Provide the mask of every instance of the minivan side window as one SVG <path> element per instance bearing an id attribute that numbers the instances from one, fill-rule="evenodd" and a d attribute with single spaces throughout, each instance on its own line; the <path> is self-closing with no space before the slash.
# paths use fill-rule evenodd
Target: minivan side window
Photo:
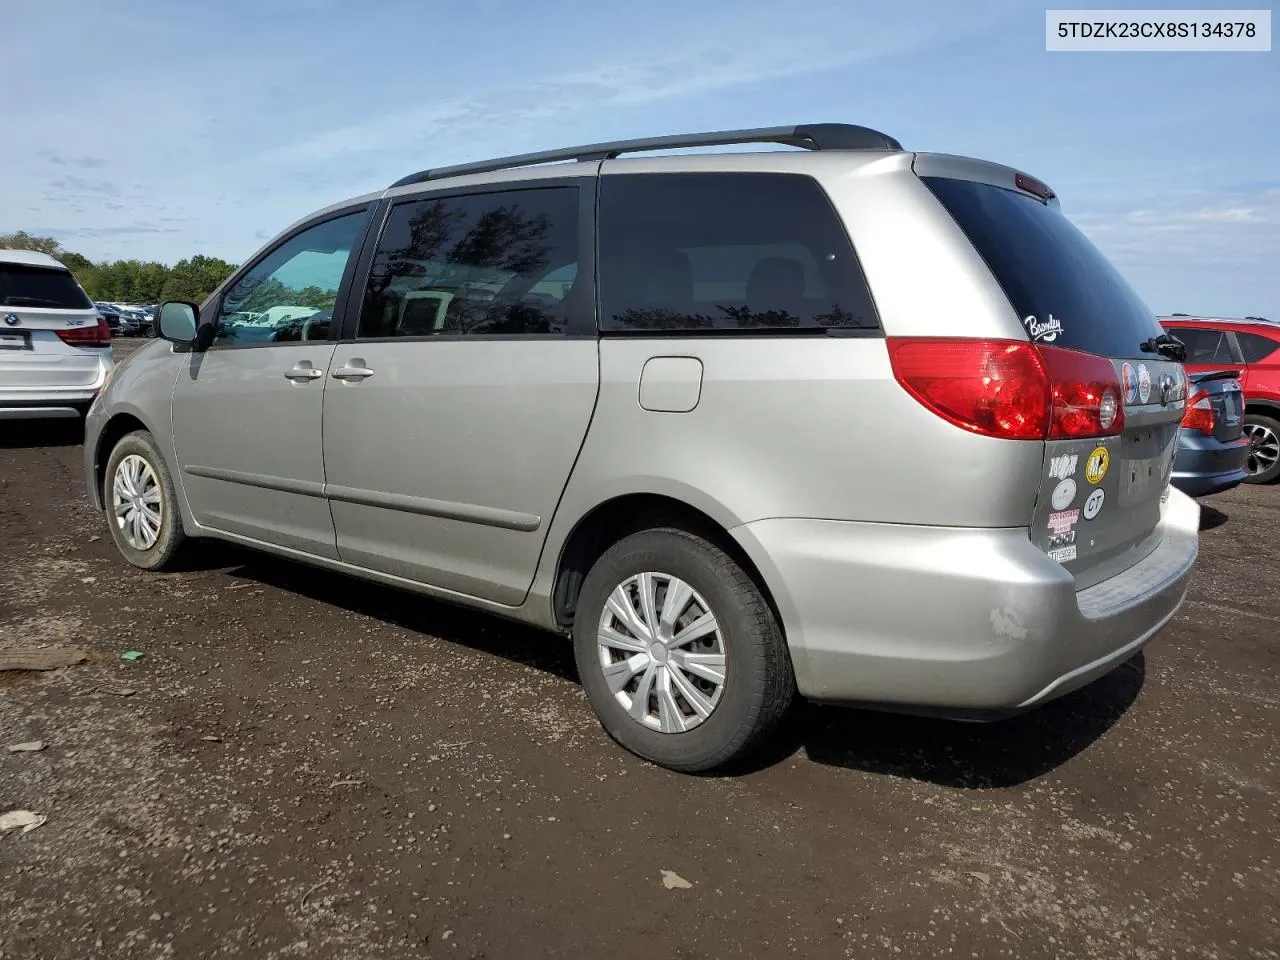
<path id="1" fill-rule="evenodd" d="M 1186 363 L 1191 364 L 1234 363 L 1229 341 L 1223 331 L 1207 328 L 1174 326 L 1169 328 L 1171 333 L 1184 343 L 1187 351 Z"/>
<path id="2" fill-rule="evenodd" d="M 229 347 L 327 339 L 338 292 L 351 252 L 363 234 L 368 213 L 360 211 L 313 225 L 281 243 L 225 292 L 219 308 L 214 347 Z"/>
<path id="3" fill-rule="evenodd" d="M 1267 358 L 1280 347 L 1280 341 L 1256 334 L 1238 332 L 1236 336 L 1245 363 L 1257 363 Z"/>
<path id="4" fill-rule="evenodd" d="M 611 174 L 600 178 L 600 327 L 605 332 L 767 332 L 794 329 L 877 328 L 878 322 L 866 283 L 849 239 L 829 199 L 815 180 L 802 175 L 766 173 L 682 173 L 674 174 Z"/>
<path id="5" fill-rule="evenodd" d="M 564 333 L 574 301 L 590 289 L 579 277 L 579 187 L 556 186 L 415 199 L 393 205 L 376 249 L 356 335 L 361 339 L 449 336 L 542 335 Z"/>

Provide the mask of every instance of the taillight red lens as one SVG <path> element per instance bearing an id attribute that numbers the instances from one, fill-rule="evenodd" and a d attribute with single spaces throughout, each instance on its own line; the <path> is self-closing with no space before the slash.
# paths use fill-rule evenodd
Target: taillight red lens
<path id="1" fill-rule="evenodd" d="M 1044 439 L 1050 424 L 1049 378 L 1035 349 L 1029 342 L 947 338 L 889 338 L 887 342 L 891 364 L 897 381 L 924 406 L 963 429 L 990 436 L 1014 439 Z"/>
<path id="2" fill-rule="evenodd" d="M 1210 399 L 1207 393 L 1201 392 L 1194 395 L 1188 399 L 1181 425 L 1185 429 L 1210 434 L 1215 431 L 1215 418 Z"/>
<path id="3" fill-rule="evenodd" d="M 1031 439 L 1092 437 L 1118 434 L 1124 428 L 1119 379 L 1110 360 L 1070 350 L 1018 341 L 953 338 L 888 338 L 887 345 L 895 378 L 909 393 L 930 410 L 959 427 L 984 435 L 1009 439 Z"/>
<path id="4" fill-rule="evenodd" d="M 1044 362 L 1052 384 L 1053 404 L 1053 421 L 1048 437 L 1055 439 L 1117 435 L 1123 430 L 1123 408 L 1120 400 L 1122 388 L 1113 364 L 1109 359 L 1064 348 L 1040 345 L 1036 348 Z"/>
<path id="5" fill-rule="evenodd" d="M 111 332 L 106 319 L 100 317 L 95 326 L 55 330 L 58 336 L 65 344 L 83 347 L 102 347 L 111 345 Z"/>

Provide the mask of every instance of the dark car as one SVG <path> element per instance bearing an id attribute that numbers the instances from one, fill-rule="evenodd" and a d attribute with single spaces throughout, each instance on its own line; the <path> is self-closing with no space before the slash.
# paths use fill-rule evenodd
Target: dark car
<path id="1" fill-rule="evenodd" d="M 1280 324 L 1256 317 L 1240 319 L 1211 318 L 1173 315 L 1157 318 L 1165 328 L 1186 345 L 1186 369 L 1189 374 L 1219 370 L 1231 367 L 1237 370 L 1245 401 L 1243 428 L 1252 443 L 1248 483 L 1267 483 L 1280 480 Z"/>
<path id="2" fill-rule="evenodd" d="M 1230 489 L 1249 478 L 1250 442 L 1243 429 L 1243 394 L 1239 380 L 1239 371 L 1229 369 L 1188 374 L 1188 394 L 1173 467 L 1172 484 L 1190 496 L 1204 496 Z"/>

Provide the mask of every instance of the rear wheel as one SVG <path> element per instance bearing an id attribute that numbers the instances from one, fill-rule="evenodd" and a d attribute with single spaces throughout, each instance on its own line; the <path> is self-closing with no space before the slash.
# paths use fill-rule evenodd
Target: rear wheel
<path id="1" fill-rule="evenodd" d="M 1268 483 L 1280 478 L 1280 421 L 1257 413 L 1247 413 L 1245 419 L 1243 429 L 1251 444 L 1248 466 L 1250 475 L 1245 482 L 1258 483 Z"/>
<path id="2" fill-rule="evenodd" d="M 751 752 L 776 729 L 796 695 L 793 671 L 780 626 L 756 584 L 731 557 L 704 539 L 679 529 L 659 529 L 633 534 L 613 546 L 596 562 L 584 582 L 575 615 L 574 640 L 578 670 L 588 697 L 606 731 L 627 750 L 672 769 L 694 773 L 720 767 Z"/>
<path id="3" fill-rule="evenodd" d="M 148 570 L 161 570 L 171 567 L 184 539 L 173 481 L 152 436 L 147 431 L 135 431 L 122 438 L 113 449 L 107 464 L 104 486 L 104 501 L 110 533 L 122 555 L 133 565 Z"/>

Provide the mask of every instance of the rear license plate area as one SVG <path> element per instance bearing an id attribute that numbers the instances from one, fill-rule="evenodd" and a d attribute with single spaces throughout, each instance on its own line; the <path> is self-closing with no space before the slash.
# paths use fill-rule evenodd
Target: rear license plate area
<path id="1" fill-rule="evenodd" d="M 18 333 L 4 331 L 0 331 L 0 350 L 31 350 L 31 344 L 30 335 L 24 332 Z"/>
<path id="2" fill-rule="evenodd" d="M 1163 428 L 1156 428 L 1126 437 L 1125 450 L 1128 455 L 1123 462 L 1120 479 L 1119 502 L 1121 506 L 1148 501 L 1156 502 L 1165 487 L 1172 469 L 1172 462 L 1176 445 L 1176 432 Z"/>

